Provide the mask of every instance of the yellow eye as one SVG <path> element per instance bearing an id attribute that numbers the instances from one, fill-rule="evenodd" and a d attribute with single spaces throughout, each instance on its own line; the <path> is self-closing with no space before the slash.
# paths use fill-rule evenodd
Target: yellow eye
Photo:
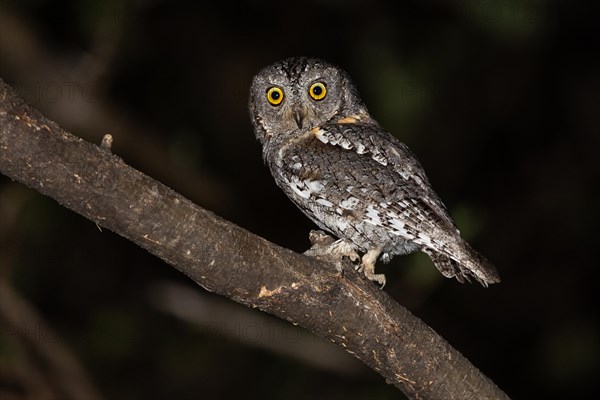
<path id="1" fill-rule="evenodd" d="M 327 91 L 325 84 L 321 82 L 316 82 L 311 85 L 309 89 L 309 93 L 311 97 L 315 100 L 321 100 L 326 97 Z"/>
<path id="2" fill-rule="evenodd" d="M 266 94 L 268 102 L 273 105 L 278 105 L 283 101 L 284 95 L 282 89 L 278 87 L 275 86 L 268 89 Z"/>

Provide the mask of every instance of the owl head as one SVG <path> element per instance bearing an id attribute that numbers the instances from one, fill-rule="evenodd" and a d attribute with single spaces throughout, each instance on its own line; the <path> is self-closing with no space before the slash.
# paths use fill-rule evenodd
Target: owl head
<path id="1" fill-rule="evenodd" d="M 313 127 L 321 125 L 335 117 L 367 112 L 355 88 L 346 72 L 336 66 L 317 59 L 299 57 L 284 60 L 265 67 L 254 77 L 250 91 L 249 110 L 257 138 L 263 143 L 275 136 L 305 132 Z"/>

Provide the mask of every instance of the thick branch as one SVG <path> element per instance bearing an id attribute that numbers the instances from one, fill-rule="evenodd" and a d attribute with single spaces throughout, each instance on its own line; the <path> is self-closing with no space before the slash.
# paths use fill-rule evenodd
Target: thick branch
<path id="1" fill-rule="evenodd" d="M 503 399 L 507 397 L 503 392 L 436 333 L 361 275 L 350 270 L 342 276 L 328 263 L 292 252 L 271 243 L 197 206 L 165 186 L 125 164 L 120 158 L 106 150 L 73 136 L 23 102 L 4 82 L 0 79 L 0 172 L 56 200 L 61 204 L 132 241 L 175 267 L 206 289 L 226 296 L 240 303 L 257 308 L 303 326 L 320 336 L 333 340 L 379 373 L 411 398 L 418 399 Z"/>

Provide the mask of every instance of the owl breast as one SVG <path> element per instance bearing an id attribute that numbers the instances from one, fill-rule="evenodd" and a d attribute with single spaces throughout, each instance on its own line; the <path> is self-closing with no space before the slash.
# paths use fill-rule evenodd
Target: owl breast
<path id="1" fill-rule="evenodd" d="M 375 248 L 381 249 L 384 261 L 390 256 L 412 252 L 420 248 L 418 244 L 405 240 L 401 234 L 406 234 L 401 214 L 397 211 L 395 203 L 407 192 L 407 188 L 393 171 L 367 156 L 326 144 L 317 139 L 313 131 L 299 133 L 265 146 L 265 157 L 277 184 L 300 209 L 322 229 L 352 242 L 356 249 L 362 252 Z"/>

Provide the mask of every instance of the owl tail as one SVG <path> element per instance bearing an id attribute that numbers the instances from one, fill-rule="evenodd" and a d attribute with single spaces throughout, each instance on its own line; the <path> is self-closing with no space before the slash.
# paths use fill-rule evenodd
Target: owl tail
<path id="1" fill-rule="evenodd" d="M 458 281 L 462 283 L 466 280 L 470 282 L 470 278 L 474 278 L 481 284 L 486 287 L 491 284 L 500 282 L 500 278 L 498 273 L 494 266 L 486 259 L 477 252 L 467 243 L 463 242 L 462 248 L 458 257 L 452 257 L 428 248 L 423 250 L 431 259 L 439 271 L 446 277 L 451 278 L 455 277 Z"/>

